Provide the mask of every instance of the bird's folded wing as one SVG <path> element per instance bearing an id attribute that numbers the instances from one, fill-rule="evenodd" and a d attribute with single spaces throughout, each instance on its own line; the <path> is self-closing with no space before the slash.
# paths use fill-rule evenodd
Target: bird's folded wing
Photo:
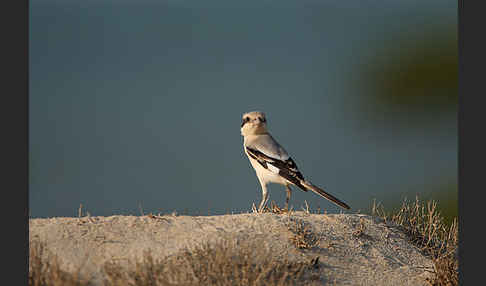
<path id="1" fill-rule="evenodd" d="M 310 190 L 321 196 L 342 207 L 346 209 L 351 209 L 348 205 L 335 197 L 314 185 L 306 181 L 291 158 L 290 157 L 284 161 L 268 156 L 257 150 L 250 147 L 245 147 L 249 156 L 256 160 L 265 168 L 273 172 L 278 174 L 293 183 L 304 191 Z"/>
<path id="2" fill-rule="evenodd" d="M 271 158 L 278 159 L 282 161 L 286 161 L 290 156 L 282 146 L 269 134 L 265 134 L 258 136 L 258 138 L 253 140 L 249 142 L 245 142 L 245 146 L 261 152 L 265 155 Z"/>
<path id="3" fill-rule="evenodd" d="M 256 149 L 251 147 L 245 147 L 247 152 L 249 156 L 256 160 L 265 168 L 273 172 L 278 174 L 293 183 L 300 187 L 300 180 L 304 180 L 303 176 L 298 169 L 294 161 L 289 156 L 287 160 L 283 160 L 271 157 Z"/>

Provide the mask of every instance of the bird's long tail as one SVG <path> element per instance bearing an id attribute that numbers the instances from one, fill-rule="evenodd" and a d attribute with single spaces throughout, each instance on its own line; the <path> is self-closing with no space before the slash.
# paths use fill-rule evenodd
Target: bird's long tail
<path id="1" fill-rule="evenodd" d="M 302 180 L 300 183 L 306 188 L 323 197 L 334 203 L 339 206 L 345 209 L 350 209 L 350 207 L 345 203 L 328 193 L 316 186 L 309 182 Z"/>

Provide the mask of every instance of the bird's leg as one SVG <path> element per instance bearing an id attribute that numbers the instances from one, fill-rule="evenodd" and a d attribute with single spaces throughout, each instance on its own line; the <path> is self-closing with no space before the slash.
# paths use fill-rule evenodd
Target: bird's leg
<path id="1" fill-rule="evenodd" d="M 261 183 L 262 189 L 262 200 L 259 206 L 258 211 L 259 213 L 263 212 L 263 210 L 268 200 L 268 191 L 266 185 L 267 184 Z"/>
<path id="2" fill-rule="evenodd" d="M 286 191 L 287 195 L 286 196 L 286 200 L 285 209 L 288 210 L 289 203 L 291 195 L 291 189 L 289 184 L 284 185 L 286 186 Z"/>

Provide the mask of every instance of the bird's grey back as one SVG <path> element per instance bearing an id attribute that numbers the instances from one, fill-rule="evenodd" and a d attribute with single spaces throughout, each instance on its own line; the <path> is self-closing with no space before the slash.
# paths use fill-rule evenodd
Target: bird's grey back
<path id="1" fill-rule="evenodd" d="M 257 150 L 261 152 L 270 157 L 278 159 L 285 161 L 289 158 L 289 154 L 286 151 L 269 133 L 264 134 L 249 136 L 245 139 L 245 147 L 249 147 Z"/>

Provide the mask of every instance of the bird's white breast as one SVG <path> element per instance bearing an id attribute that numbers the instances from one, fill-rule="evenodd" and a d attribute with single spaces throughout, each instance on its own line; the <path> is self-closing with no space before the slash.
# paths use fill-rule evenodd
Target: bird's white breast
<path id="1" fill-rule="evenodd" d="M 254 168 L 257 176 L 262 183 L 276 183 L 284 185 L 288 182 L 282 177 L 278 174 L 279 169 L 275 167 L 270 164 L 266 164 L 269 169 L 264 168 L 258 161 L 252 158 L 247 154 L 248 158 L 249 158 L 250 162 Z"/>

